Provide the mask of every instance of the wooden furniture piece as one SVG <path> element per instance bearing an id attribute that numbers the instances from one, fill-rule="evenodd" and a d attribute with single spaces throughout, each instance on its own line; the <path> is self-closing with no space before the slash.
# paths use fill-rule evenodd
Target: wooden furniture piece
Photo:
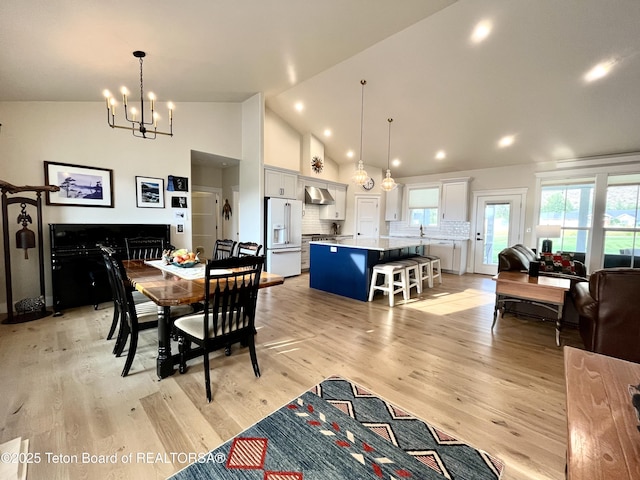
<path id="1" fill-rule="evenodd" d="M 160 379 L 170 376 L 174 371 L 174 365 L 179 364 L 179 355 L 172 356 L 170 341 L 170 308 L 180 305 L 186 305 L 203 301 L 205 297 L 204 278 L 185 279 L 154 267 L 140 260 L 132 260 L 123 262 L 129 280 L 135 288 L 153 301 L 158 307 L 158 343 L 157 374 Z M 284 277 L 266 272 L 262 272 L 260 279 L 260 288 L 270 287 L 284 283 Z"/>
<path id="2" fill-rule="evenodd" d="M 253 242 L 238 242 L 236 249 L 235 256 L 239 257 L 250 256 L 258 256 L 263 246 Z"/>
<path id="3" fill-rule="evenodd" d="M 394 262 L 390 262 L 373 266 L 371 284 L 369 292 L 368 301 L 372 301 L 376 290 L 380 290 L 388 295 L 389 302 L 389 306 L 393 307 L 395 303 L 395 294 L 401 292 L 405 301 L 409 300 L 409 292 L 407 278 L 407 270 L 405 265 Z M 382 277 L 382 281 L 380 285 L 378 283 L 378 277 Z"/>
<path id="4" fill-rule="evenodd" d="M 514 271 L 502 271 L 492 277 L 496 284 L 496 299 L 493 318 L 492 329 L 495 325 L 497 318 L 498 310 L 503 309 L 506 302 L 523 302 L 541 306 L 555 314 L 556 328 L 556 345 L 560 347 L 560 332 L 562 325 L 562 315 L 566 292 L 570 290 L 571 282 L 567 279 L 541 276 L 537 277 L 531 277 L 526 273 Z"/>
<path id="5" fill-rule="evenodd" d="M 33 248 L 37 243 L 38 253 L 40 297 L 45 300 L 44 253 L 42 207 L 42 192 L 51 192 L 60 191 L 59 187 L 54 185 L 44 186 L 15 186 L 4 181 L 0 180 L 0 190 L 2 194 L 2 213 L 5 277 L 7 314 L 1 323 L 18 323 L 30 321 L 46 317 L 52 313 L 46 309 L 46 305 L 42 302 L 42 307 L 34 311 L 14 314 L 11 268 L 11 257 L 9 236 L 8 207 L 17 203 L 22 209 L 17 222 L 22 223 L 23 229 L 16 232 L 16 247 L 25 249 L 25 259 L 27 259 L 27 248 Z M 31 216 L 26 211 L 27 205 L 36 206 L 37 232 L 37 241 L 33 232 L 27 229 L 27 225 L 32 222 Z M 12 195 L 25 192 L 35 192 L 36 199 L 23 196 L 9 198 L 8 194 Z M 20 241 L 25 245 L 17 245 Z"/>
<path id="6" fill-rule="evenodd" d="M 203 354 L 206 395 L 209 403 L 212 399 L 210 380 L 209 353 L 222 348 L 228 349 L 231 344 L 239 342 L 249 347 L 252 365 L 256 377 L 260 376 L 255 346 L 255 321 L 257 297 L 264 257 L 250 255 L 243 257 L 235 257 L 224 260 L 212 261 L 207 262 L 205 273 L 205 295 L 203 312 L 178 318 L 174 323 L 179 339 L 180 361 L 180 373 L 185 373 L 187 358 L 191 357 L 191 342 L 200 347 L 199 353 Z"/>
<path id="7" fill-rule="evenodd" d="M 158 237 L 136 237 L 134 238 L 125 238 L 126 251 L 128 260 L 140 259 L 142 260 L 162 258 L 163 251 L 167 248 L 164 238 Z"/>
<path id="8" fill-rule="evenodd" d="M 228 258 L 234 255 L 236 245 L 235 241 L 228 239 L 217 239 L 215 243 L 214 248 L 212 255 L 212 260 L 219 260 Z"/>
<path id="9" fill-rule="evenodd" d="M 638 428 L 638 419 L 627 387 L 640 384 L 640 364 L 614 358 L 565 346 L 564 351 L 568 437 L 567 442 L 567 480 L 634 480 L 640 478 L 640 432 Z"/>

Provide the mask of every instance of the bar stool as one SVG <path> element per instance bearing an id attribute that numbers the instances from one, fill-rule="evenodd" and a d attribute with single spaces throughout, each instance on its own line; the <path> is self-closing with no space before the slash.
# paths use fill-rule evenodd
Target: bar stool
<path id="1" fill-rule="evenodd" d="M 426 255 L 423 257 L 430 259 L 430 265 L 431 263 L 430 269 L 431 273 L 430 274 L 430 282 L 429 287 L 432 288 L 434 279 L 438 278 L 439 284 L 443 283 L 442 275 L 440 258 L 437 256 L 430 255 Z"/>
<path id="2" fill-rule="evenodd" d="M 427 280 L 427 284 L 429 288 L 433 288 L 433 274 L 432 270 L 431 259 L 424 256 L 413 257 L 414 261 L 418 262 L 419 270 L 421 281 Z"/>
<path id="3" fill-rule="evenodd" d="M 396 262 L 387 263 L 375 265 L 373 269 L 369 294 L 368 301 L 372 301 L 376 290 L 380 290 L 388 294 L 390 307 L 394 307 L 394 297 L 397 292 L 402 292 L 404 300 L 409 300 L 407 284 L 406 266 Z M 381 285 L 377 285 L 378 275 L 383 276 L 383 281 Z M 395 279 L 398 275 L 398 280 Z"/>
<path id="4" fill-rule="evenodd" d="M 406 270 L 406 274 L 408 294 L 410 298 L 411 288 L 416 288 L 418 294 L 422 294 L 422 281 L 421 268 L 419 262 L 414 258 L 408 258 L 395 261 L 393 263 L 398 263 L 404 265 Z"/>

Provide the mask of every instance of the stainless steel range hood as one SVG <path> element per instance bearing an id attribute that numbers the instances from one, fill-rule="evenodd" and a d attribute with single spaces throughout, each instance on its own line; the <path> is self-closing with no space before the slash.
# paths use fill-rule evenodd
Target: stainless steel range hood
<path id="1" fill-rule="evenodd" d="M 309 204 L 326 205 L 331 205 L 336 203 L 334 199 L 326 188 L 321 188 L 306 186 L 305 189 L 305 203 Z"/>

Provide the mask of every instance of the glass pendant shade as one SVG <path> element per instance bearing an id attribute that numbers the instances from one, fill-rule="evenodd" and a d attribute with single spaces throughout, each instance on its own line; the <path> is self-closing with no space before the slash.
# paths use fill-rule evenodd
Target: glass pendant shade
<path id="1" fill-rule="evenodd" d="M 391 191 L 397 187 L 397 184 L 391 176 L 390 167 L 390 150 L 391 128 L 391 124 L 394 120 L 392 118 L 388 118 L 389 128 L 388 154 L 388 167 L 386 171 L 386 175 L 381 184 L 381 188 L 385 191 Z"/>
<path id="2" fill-rule="evenodd" d="M 364 169 L 362 160 L 359 160 L 357 168 L 353 176 L 353 182 L 359 185 L 364 185 L 367 181 L 369 177 L 367 173 Z"/>
<path id="3" fill-rule="evenodd" d="M 398 186 L 393 178 L 391 178 L 391 174 L 389 169 L 387 169 L 385 178 L 383 180 L 381 184 L 381 188 L 385 191 L 391 191 L 393 190 Z"/>

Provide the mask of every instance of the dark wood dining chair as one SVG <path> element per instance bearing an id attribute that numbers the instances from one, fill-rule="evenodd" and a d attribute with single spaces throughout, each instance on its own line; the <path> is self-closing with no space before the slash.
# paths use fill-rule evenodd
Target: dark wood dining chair
<path id="1" fill-rule="evenodd" d="M 179 337 L 180 373 L 186 373 L 186 360 L 193 357 L 196 350 L 192 349 L 192 343 L 197 345 L 204 359 L 205 390 L 208 402 L 212 400 L 210 380 L 209 353 L 235 343 L 240 343 L 248 346 L 254 373 L 259 378 L 260 373 L 255 346 L 255 319 L 257 298 L 264 257 L 256 256 L 234 257 L 224 260 L 207 262 L 205 274 L 205 308 L 202 313 L 181 317 L 175 321 L 175 327 Z"/>
<path id="2" fill-rule="evenodd" d="M 121 356 L 128 341 L 129 345 L 125 362 L 121 375 L 127 376 L 131 368 L 137 348 L 139 332 L 148 329 L 157 328 L 158 322 L 158 307 L 153 301 L 137 302 L 134 298 L 134 291 L 127 277 L 125 268 L 121 260 L 112 249 L 104 248 L 105 262 L 109 262 L 108 272 L 113 276 L 114 296 L 114 305 L 119 309 L 120 327 L 114 348 L 114 352 L 117 357 Z M 171 320 L 194 312 L 194 308 L 189 305 L 171 307 L 170 316 Z"/>
<path id="3" fill-rule="evenodd" d="M 229 258 L 233 256 L 235 251 L 236 243 L 234 240 L 226 239 L 218 239 L 215 243 L 213 252 L 212 257 L 213 260 L 221 260 Z"/>
<path id="4" fill-rule="evenodd" d="M 158 259 L 162 258 L 163 250 L 167 247 L 163 238 L 147 237 L 134 237 L 132 238 L 125 238 L 126 251 L 128 260 L 141 260 Z"/>
<path id="5" fill-rule="evenodd" d="M 153 308 L 149 308 L 142 311 L 136 307 L 132 294 L 132 290 L 127 279 L 126 271 L 122 262 L 113 252 L 108 257 L 114 277 L 115 294 L 118 298 L 117 302 L 120 309 L 120 329 L 116 343 L 116 356 L 121 356 L 128 338 L 129 345 L 124 367 L 121 374 L 123 377 L 128 375 L 134 359 L 137 348 L 138 340 L 138 335 L 141 330 L 152 328 L 157 328 L 158 322 L 157 308 L 153 302 L 149 302 Z"/>
<path id="6" fill-rule="evenodd" d="M 263 246 L 253 242 L 238 242 L 236 249 L 236 257 L 252 256 L 256 256 L 260 255 L 260 252 Z"/>
<path id="7" fill-rule="evenodd" d="M 118 293 L 118 285 L 111 259 L 111 255 L 115 255 L 115 250 L 109 247 L 98 245 L 101 251 L 108 279 L 112 294 L 114 309 L 112 321 L 107 337 L 108 340 L 112 339 L 121 318 L 124 318 L 122 314 L 124 307 Z M 158 309 L 153 302 L 143 295 L 135 291 L 129 282 L 127 282 L 127 289 L 132 292 L 132 297 L 136 306 L 137 312 L 142 313 Z M 114 346 L 113 353 L 119 356 L 123 348 L 117 340 Z M 117 338 L 122 337 L 120 332 Z"/>

